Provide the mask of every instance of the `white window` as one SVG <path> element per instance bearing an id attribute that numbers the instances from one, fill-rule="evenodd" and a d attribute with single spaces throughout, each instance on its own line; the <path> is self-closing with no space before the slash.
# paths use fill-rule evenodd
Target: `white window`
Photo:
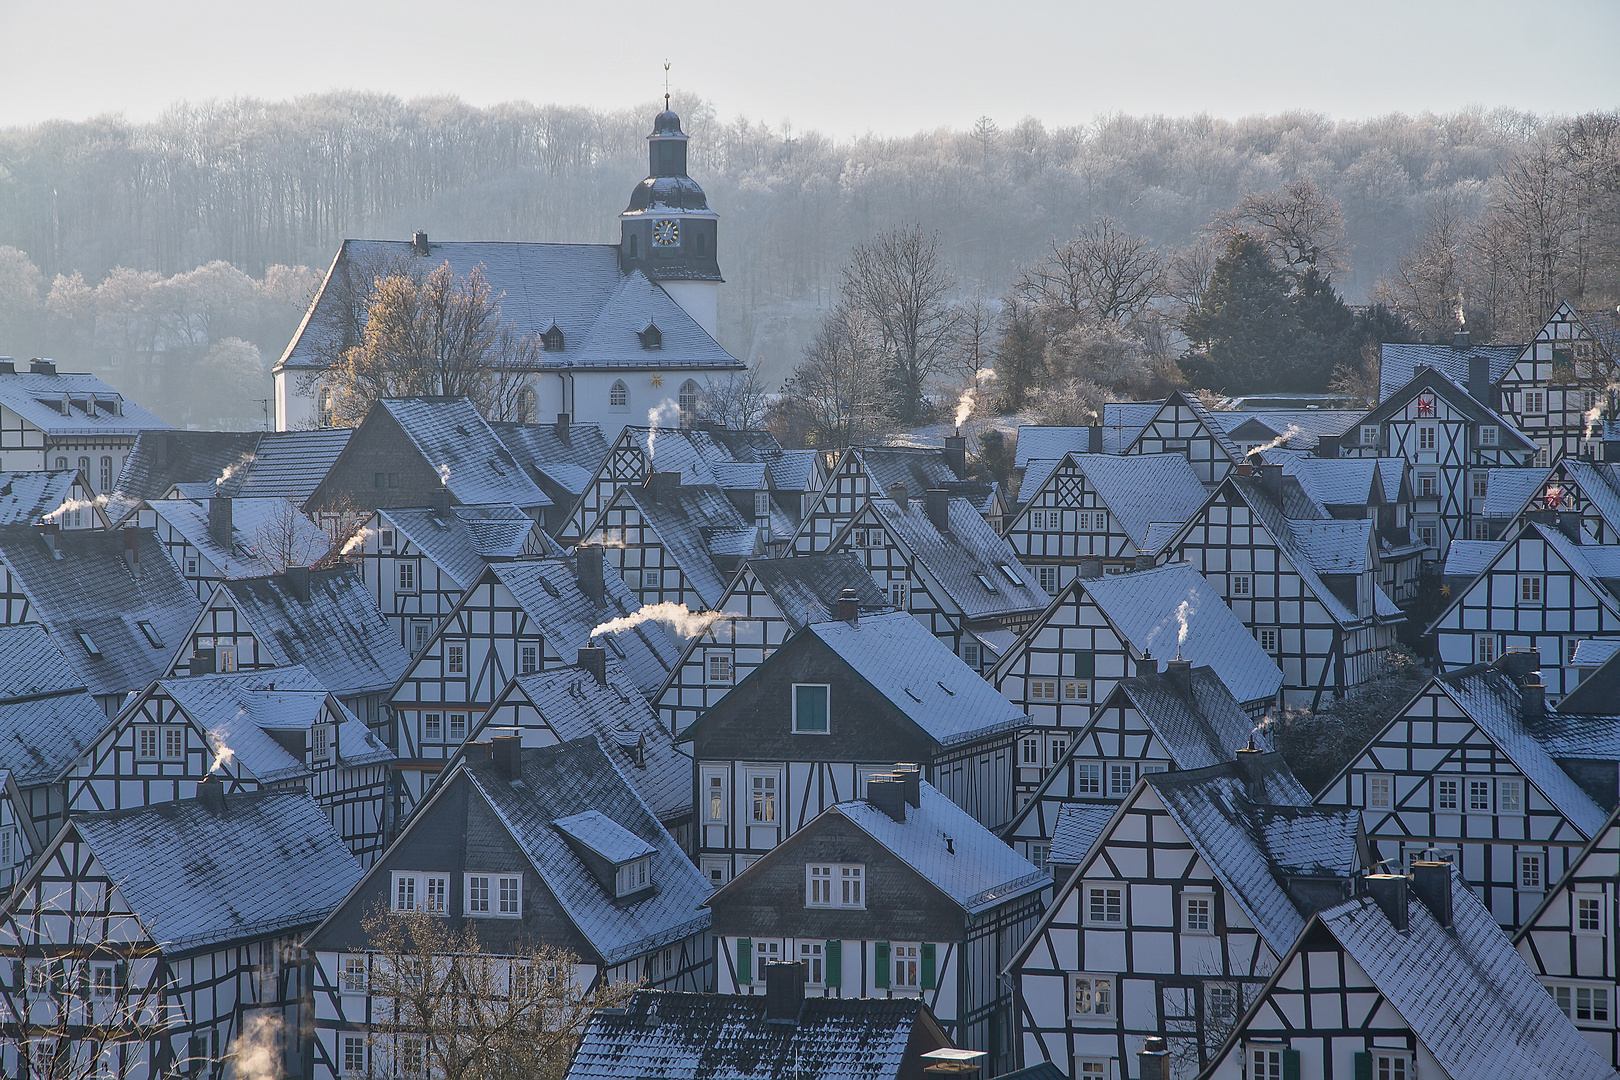
<path id="1" fill-rule="evenodd" d="M 657 591 L 662 589 L 662 575 L 660 569 L 654 568 L 643 568 L 641 586 L 643 590 L 652 590 Z"/>
<path id="2" fill-rule="evenodd" d="M 166 725 L 163 730 L 163 755 L 165 760 L 184 760 L 186 742 L 184 725 Z"/>
<path id="3" fill-rule="evenodd" d="M 1473 473 L 1472 478 L 1472 488 L 1473 498 L 1482 499 L 1488 497 L 1489 485 L 1489 475 L 1487 471 L 1480 470 Z M 1485 537 L 1477 537 L 1482 539 Z"/>
<path id="4" fill-rule="evenodd" d="M 185 576 L 194 578 L 199 575 L 199 562 L 197 557 L 187 557 L 185 561 Z"/>
<path id="5" fill-rule="evenodd" d="M 411 630 L 411 651 L 413 656 L 419 654 L 427 647 L 432 635 L 432 623 L 428 620 L 412 620 L 410 624 Z"/>
<path id="6" fill-rule="evenodd" d="M 808 889 L 806 904 L 811 907 L 832 907 L 833 881 L 833 867 L 829 865 L 807 865 Z"/>
<path id="7" fill-rule="evenodd" d="M 519 674 L 530 674 L 538 671 L 538 645 L 534 644 L 521 645 L 519 652 Z"/>
<path id="8" fill-rule="evenodd" d="M 1610 1015 L 1608 987 L 1553 985 L 1548 988 L 1558 1008 L 1573 1021 L 1608 1022 Z"/>
<path id="9" fill-rule="evenodd" d="M 1230 587 L 1231 595 L 1235 597 L 1245 597 L 1253 595 L 1253 589 L 1252 576 L 1245 574 L 1235 574 L 1230 576 Z"/>
<path id="10" fill-rule="evenodd" d="M 1416 523 L 1416 527 L 1419 543 L 1428 548 L 1436 548 L 1438 544 L 1439 530 L 1438 523 L 1433 520 L 1423 520 Z"/>
<path id="11" fill-rule="evenodd" d="M 312 727 L 311 734 L 311 758 L 315 761 L 327 761 L 331 755 L 331 747 L 332 725 L 326 724 L 317 724 Z"/>
<path id="12" fill-rule="evenodd" d="M 149 724 L 135 727 L 136 753 L 136 760 L 141 761 L 155 761 L 159 759 L 160 749 L 160 728 Z"/>
<path id="13" fill-rule="evenodd" d="M 1092 925 L 1121 925 L 1123 921 L 1123 887 L 1116 885 L 1087 885 L 1085 889 L 1086 901 L 1086 922 Z"/>
<path id="14" fill-rule="evenodd" d="M 92 964 L 92 997 L 97 1000 L 111 1000 L 115 994 L 115 969 L 113 964 Z"/>
<path id="15" fill-rule="evenodd" d="M 448 674 L 466 674 L 466 644 L 462 642 L 446 642 L 446 668 Z"/>
<path id="16" fill-rule="evenodd" d="M 1388 774 L 1370 774 L 1365 777 L 1366 793 L 1366 807 L 1372 809 L 1393 809 L 1393 777 Z"/>
<path id="17" fill-rule="evenodd" d="M 1076 1059 L 1074 1073 L 1075 1080 L 1104 1080 L 1109 1074 L 1109 1062 L 1105 1060 L 1086 1060 Z"/>
<path id="18" fill-rule="evenodd" d="M 1054 766 L 1065 756 L 1069 744 L 1067 736 L 1058 736 L 1050 738 L 1047 761 Z"/>
<path id="19" fill-rule="evenodd" d="M 1540 603 L 1543 595 L 1543 578 L 1539 575 L 1520 575 L 1519 581 L 1520 587 L 1520 602 Z"/>
<path id="20" fill-rule="evenodd" d="M 616 873 L 616 895 L 621 897 L 633 894 L 648 887 L 651 868 L 651 857 L 647 856 L 624 864 L 618 867 Z"/>
<path id="21" fill-rule="evenodd" d="M 1545 887 L 1544 855 L 1538 853 L 1527 853 L 1521 852 L 1518 856 L 1518 889 L 1525 891 L 1542 891 Z"/>
<path id="22" fill-rule="evenodd" d="M 823 958 L 824 944 L 819 942 L 800 942 L 799 957 L 800 961 L 805 967 L 807 984 L 814 986 L 819 986 L 823 984 Z"/>
<path id="23" fill-rule="evenodd" d="M 1102 764 L 1097 762 L 1076 762 L 1074 766 L 1074 786 L 1077 794 L 1102 794 Z"/>
<path id="24" fill-rule="evenodd" d="M 1526 390 L 1524 396 L 1524 414 L 1529 415 L 1540 415 L 1546 413 L 1546 403 L 1545 392 L 1538 390 Z"/>
<path id="25" fill-rule="evenodd" d="M 1424 470 L 1417 473 L 1417 497 L 1422 498 L 1434 498 L 1438 496 L 1439 484 L 1438 474 L 1433 471 Z"/>
<path id="26" fill-rule="evenodd" d="M 1058 575 L 1057 568 L 1052 566 L 1041 566 L 1037 568 L 1038 582 L 1043 591 L 1054 594 L 1058 588 Z"/>
<path id="27" fill-rule="evenodd" d="M 1456 812 L 1460 808 L 1460 780 L 1453 778 L 1436 779 L 1436 797 L 1435 806 L 1436 810 Z"/>
<path id="28" fill-rule="evenodd" d="M 1048 870 L 1048 861 L 1051 845 L 1035 843 L 1030 843 L 1028 847 L 1028 860 L 1039 869 Z"/>
<path id="29" fill-rule="evenodd" d="M 457 743 L 464 741 L 467 735 L 467 713 L 450 713 L 449 718 L 448 736 L 450 742 Z"/>
<path id="30" fill-rule="evenodd" d="M 1062 699 L 1064 703 L 1075 704 L 1088 703 L 1091 699 L 1091 684 L 1089 680 L 1079 679 L 1065 679 L 1062 685 Z"/>
<path id="31" fill-rule="evenodd" d="M 849 908 L 864 908 L 863 890 L 864 874 L 864 866 L 859 864 L 839 865 L 839 889 L 837 895 L 837 906 Z"/>
<path id="32" fill-rule="evenodd" d="M 731 685 L 734 678 L 732 652 L 724 650 L 707 651 L 705 655 L 707 672 L 706 679 L 709 684 L 722 685 Z"/>
<path id="33" fill-rule="evenodd" d="M 1492 782 L 1487 778 L 1470 778 L 1467 782 L 1467 808 L 1470 813 L 1489 813 L 1491 809 L 1491 794 Z"/>
<path id="34" fill-rule="evenodd" d="M 379 545 L 382 550 L 392 550 L 394 546 L 394 540 L 395 534 L 393 529 L 381 529 L 379 535 Z"/>
<path id="35" fill-rule="evenodd" d="M 1436 449 L 1436 439 L 1437 429 L 1435 425 L 1420 425 L 1417 427 L 1418 447 L 1419 451 L 1431 451 Z"/>
<path id="36" fill-rule="evenodd" d="M 726 777 L 723 771 L 705 769 L 704 774 L 704 820 L 708 823 L 724 823 L 727 819 Z"/>
<path id="37" fill-rule="evenodd" d="M 902 611 L 909 611 L 909 589 L 907 583 L 903 581 L 891 581 L 889 585 L 890 605 Z"/>
<path id="38" fill-rule="evenodd" d="M 423 742 L 429 742 L 438 743 L 443 741 L 443 730 L 442 713 L 434 712 L 424 713 L 423 730 Z"/>
<path id="39" fill-rule="evenodd" d="M 769 491 L 758 491 L 755 494 L 754 507 L 755 517 L 769 517 L 771 508 Z"/>
<path id="40" fill-rule="evenodd" d="M 113 475 L 113 459 L 109 456 L 103 456 L 100 460 L 100 467 L 99 474 L 100 486 L 99 490 L 104 493 L 109 492 L 112 488 L 114 480 Z"/>
<path id="41" fill-rule="evenodd" d="M 345 994 L 362 994 L 366 992 L 367 981 L 366 960 L 365 956 L 344 956 L 341 977 L 341 992 Z"/>
<path id="42" fill-rule="evenodd" d="M 1183 897 L 1183 932 L 1195 934 L 1213 934 L 1213 895 L 1208 893 L 1186 893 Z"/>
<path id="43" fill-rule="evenodd" d="M 1212 1021 L 1229 1021 L 1235 1019 L 1238 1014 L 1239 995 L 1237 987 L 1230 985 L 1211 985 L 1208 989 L 1208 1015 Z"/>
<path id="44" fill-rule="evenodd" d="M 399 912 L 417 911 L 419 881 L 421 875 L 396 871 L 392 873 L 391 910 Z"/>
<path id="45" fill-rule="evenodd" d="M 401 1076 L 411 1078 L 419 1078 L 426 1076 L 426 1059 L 423 1038 L 403 1035 L 399 1040 L 398 1069 Z"/>
<path id="46" fill-rule="evenodd" d="M 1115 976 L 1081 973 L 1070 975 L 1070 1000 L 1071 1016 L 1077 1019 L 1113 1019 L 1116 1014 Z"/>
<path id="47" fill-rule="evenodd" d="M 413 560 L 402 560 L 397 563 L 397 591 L 401 593 L 416 593 L 418 586 L 417 564 Z"/>
<path id="48" fill-rule="evenodd" d="M 1578 894 L 1575 897 L 1575 933 L 1580 934 L 1602 934 L 1604 927 L 1602 898 L 1598 896 L 1582 896 Z"/>
<path id="49" fill-rule="evenodd" d="M 1533 463 L 1534 467 L 1546 469 L 1549 464 L 1550 454 L 1548 446 L 1539 446 L 1534 450 Z"/>
<path id="50" fill-rule="evenodd" d="M 757 773 L 750 776 L 751 799 L 751 821 L 755 824 L 775 824 L 777 820 L 777 778 L 775 774 L 761 774 Z"/>
<path id="51" fill-rule="evenodd" d="M 1249 1073 L 1250 1080 L 1284 1080 L 1283 1064 L 1285 1052 L 1281 1047 L 1252 1047 L 1250 1054 L 1250 1062 L 1252 1067 Z"/>
<path id="52" fill-rule="evenodd" d="M 701 862 L 701 871 L 710 884 L 711 888 L 718 888 L 726 883 L 728 872 L 727 860 L 720 858 L 703 858 Z"/>
<path id="53" fill-rule="evenodd" d="M 920 985 L 920 946 L 913 944 L 894 944 L 891 950 L 891 986 L 895 989 L 918 989 Z"/>
<path id="54" fill-rule="evenodd" d="M 1495 634 L 1480 634 L 1475 636 L 1475 662 L 1487 664 L 1495 661 L 1498 655 L 1497 638 Z"/>
<path id="55" fill-rule="evenodd" d="M 1058 695 L 1059 684 L 1057 679 L 1031 679 L 1030 684 L 1030 699 L 1035 702 L 1056 702 Z"/>
<path id="56" fill-rule="evenodd" d="M 1040 766 L 1040 744 L 1041 740 L 1037 737 L 1027 737 L 1022 740 L 1022 765 Z"/>
<path id="57" fill-rule="evenodd" d="M 810 907 L 824 907 L 864 909 L 864 864 L 806 864 L 806 905 Z"/>
<path id="58" fill-rule="evenodd" d="M 343 1038 L 343 1076 L 359 1078 L 366 1073 L 366 1054 L 365 1037 L 346 1035 Z"/>
<path id="59" fill-rule="evenodd" d="M 1523 813 L 1523 782 L 1518 779 L 1502 779 L 1497 781 L 1497 813 Z"/>
<path id="60" fill-rule="evenodd" d="M 1372 1072 L 1373 1080 L 1414 1080 L 1416 1073 L 1415 1063 L 1411 1055 L 1403 1052 L 1382 1050 L 1371 1051 Z"/>
<path id="61" fill-rule="evenodd" d="M 628 409 L 628 388 L 625 382 L 617 379 L 612 385 L 609 394 L 609 405 L 610 411 L 624 411 Z"/>
<path id="62" fill-rule="evenodd" d="M 1483 447 L 1494 447 L 1498 445 L 1498 428 L 1494 425 L 1482 425 L 1479 429 L 1479 444 Z"/>
<path id="63" fill-rule="evenodd" d="M 766 981 L 766 968 L 768 964 L 779 962 L 781 958 L 780 943 L 775 941 L 755 941 L 755 962 L 753 974 L 753 979 L 755 983 L 763 985 Z"/>
<path id="64" fill-rule="evenodd" d="M 1360 429 L 1360 444 L 1367 447 L 1376 447 L 1379 442 L 1380 428 L 1376 425 L 1362 425 Z"/>
<path id="65" fill-rule="evenodd" d="M 1274 655 L 1278 652 L 1279 630 L 1275 627 L 1259 627 L 1256 631 L 1257 640 L 1264 652 Z"/>
<path id="66" fill-rule="evenodd" d="M 1120 796 L 1128 795 L 1135 782 L 1135 771 L 1132 765 L 1128 763 L 1122 764 L 1109 764 L 1109 795 Z"/>
<path id="67" fill-rule="evenodd" d="M 464 913 L 470 917 L 520 917 L 522 913 L 521 894 L 521 874 L 476 873 L 464 875 Z"/>
<path id="68" fill-rule="evenodd" d="M 792 729 L 794 733 L 830 734 L 830 686 L 825 684 L 793 684 Z"/>
<path id="69" fill-rule="evenodd" d="M 964 663 L 971 668 L 977 668 L 981 665 L 982 653 L 980 642 L 973 640 L 964 640 L 961 645 L 961 657 Z"/>

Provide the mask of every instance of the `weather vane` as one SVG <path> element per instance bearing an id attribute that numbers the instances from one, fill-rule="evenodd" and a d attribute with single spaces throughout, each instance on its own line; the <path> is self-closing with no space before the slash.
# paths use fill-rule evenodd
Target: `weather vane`
<path id="1" fill-rule="evenodd" d="M 666 59 L 663 66 L 665 73 L 665 111 L 669 111 L 670 95 L 670 89 L 669 74 L 671 63 Z"/>

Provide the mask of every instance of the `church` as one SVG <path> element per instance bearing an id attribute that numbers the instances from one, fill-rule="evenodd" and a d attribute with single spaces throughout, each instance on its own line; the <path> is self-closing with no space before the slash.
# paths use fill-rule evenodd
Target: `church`
<path id="1" fill-rule="evenodd" d="M 619 244 L 562 244 L 511 242 L 436 242 L 420 231 L 411 240 L 345 240 L 293 339 L 272 371 L 277 430 L 329 426 L 328 393 L 321 376 L 338 353 L 356 342 L 365 317 L 361 301 L 374 278 L 421 259 L 425 272 L 447 262 L 458 280 L 479 269 L 515 334 L 538 339 L 537 361 L 523 370 L 516 419 L 550 423 L 565 413 L 572 421 L 597 424 L 611 443 L 625 425 L 647 425 L 654 410 L 659 424 L 687 423 L 696 417 L 708 383 L 745 367 L 716 341 L 718 287 L 723 283 L 718 261 L 717 219 L 699 185 L 687 175 L 687 137 L 666 100 L 649 136 L 649 175 L 636 186 L 622 215 Z"/>

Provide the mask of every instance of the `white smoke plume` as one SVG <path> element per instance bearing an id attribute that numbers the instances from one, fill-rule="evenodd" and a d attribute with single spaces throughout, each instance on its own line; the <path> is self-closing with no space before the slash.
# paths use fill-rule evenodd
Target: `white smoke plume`
<path id="1" fill-rule="evenodd" d="M 604 548 L 623 549 L 627 547 L 623 529 L 608 529 L 587 542 Z"/>
<path id="2" fill-rule="evenodd" d="M 1188 639 L 1190 618 L 1196 613 L 1197 608 L 1193 601 L 1193 597 L 1191 595 L 1178 604 L 1175 614 L 1178 623 L 1177 654 L 1179 659 L 1181 649 Z"/>
<path id="3" fill-rule="evenodd" d="M 994 369 L 984 368 L 975 373 L 974 378 L 964 390 L 957 405 L 954 424 L 958 430 L 971 416 L 976 403 L 977 394 L 982 385 L 987 384 L 997 377 Z"/>
<path id="4" fill-rule="evenodd" d="M 1462 289 L 1460 287 L 1454 311 L 1457 323 L 1458 331 L 1464 331 L 1466 328 L 1464 309 L 1464 297 Z"/>
<path id="5" fill-rule="evenodd" d="M 224 732 L 219 730 L 211 730 L 208 734 L 214 749 L 214 758 L 209 769 L 210 774 L 221 773 L 234 761 L 236 756 L 234 752 L 227 744 Z"/>
<path id="6" fill-rule="evenodd" d="M 250 453 L 242 456 L 236 461 L 226 466 L 220 475 L 214 481 L 215 491 L 219 492 L 233 477 L 236 473 L 248 466 L 254 460 L 254 455 Z"/>
<path id="7" fill-rule="evenodd" d="M 246 1016 L 241 1033 L 237 1038 L 233 1055 L 237 1080 L 280 1080 L 283 1074 L 281 1049 L 284 1043 L 283 1021 L 279 1015 L 267 1012 L 256 1012 Z M 266 943 L 261 947 L 272 948 L 272 944 Z"/>
<path id="8" fill-rule="evenodd" d="M 678 420 L 679 414 L 679 407 L 673 400 L 666 399 L 648 411 L 648 457 L 650 466 L 654 456 L 655 444 L 661 422 L 667 417 Z"/>
<path id="9" fill-rule="evenodd" d="M 663 602 L 643 607 L 633 614 L 613 619 L 598 625 L 589 633 L 591 638 L 630 629 L 649 621 L 654 621 L 666 626 L 682 637 L 691 638 L 701 634 L 716 621 L 724 617 L 722 612 L 713 611 L 691 612 L 686 605 L 669 602 Z"/>
<path id="10" fill-rule="evenodd" d="M 1247 456 L 1277 448 L 1291 439 L 1301 434 L 1301 430 L 1297 425 L 1289 424 L 1284 431 L 1270 442 L 1255 447 Z"/>
<path id="11" fill-rule="evenodd" d="M 450 482 L 451 471 L 446 463 L 440 463 L 436 468 L 439 477 L 442 484 L 447 490 Z"/>
<path id="12" fill-rule="evenodd" d="M 371 536 L 376 535 L 376 531 L 368 526 L 363 526 L 344 543 L 340 550 L 340 556 L 346 557 L 363 546 Z"/>
<path id="13" fill-rule="evenodd" d="M 53 510 L 43 515 L 41 520 L 47 522 L 58 519 L 75 512 L 93 508 L 96 504 L 94 500 L 69 499 Z"/>

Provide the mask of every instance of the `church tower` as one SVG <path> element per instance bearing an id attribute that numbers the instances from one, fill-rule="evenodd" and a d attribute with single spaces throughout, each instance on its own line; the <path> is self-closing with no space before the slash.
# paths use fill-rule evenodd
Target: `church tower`
<path id="1" fill-rule="evenodd" d="M 702 188 L 687 175 L 687 136 L 681 130 L 679 116 L 668 109 L 668 94 L 665 109 L 655 119 L 649 142 L 649 176 L 635 187 L 621 219 L 620 261 L 624 271 L 639 270 L 658 284 L 713 338 L 717 333 L 717 295 L 722 279 L 717 258 L 717 216 L 708 206 Z"/>

